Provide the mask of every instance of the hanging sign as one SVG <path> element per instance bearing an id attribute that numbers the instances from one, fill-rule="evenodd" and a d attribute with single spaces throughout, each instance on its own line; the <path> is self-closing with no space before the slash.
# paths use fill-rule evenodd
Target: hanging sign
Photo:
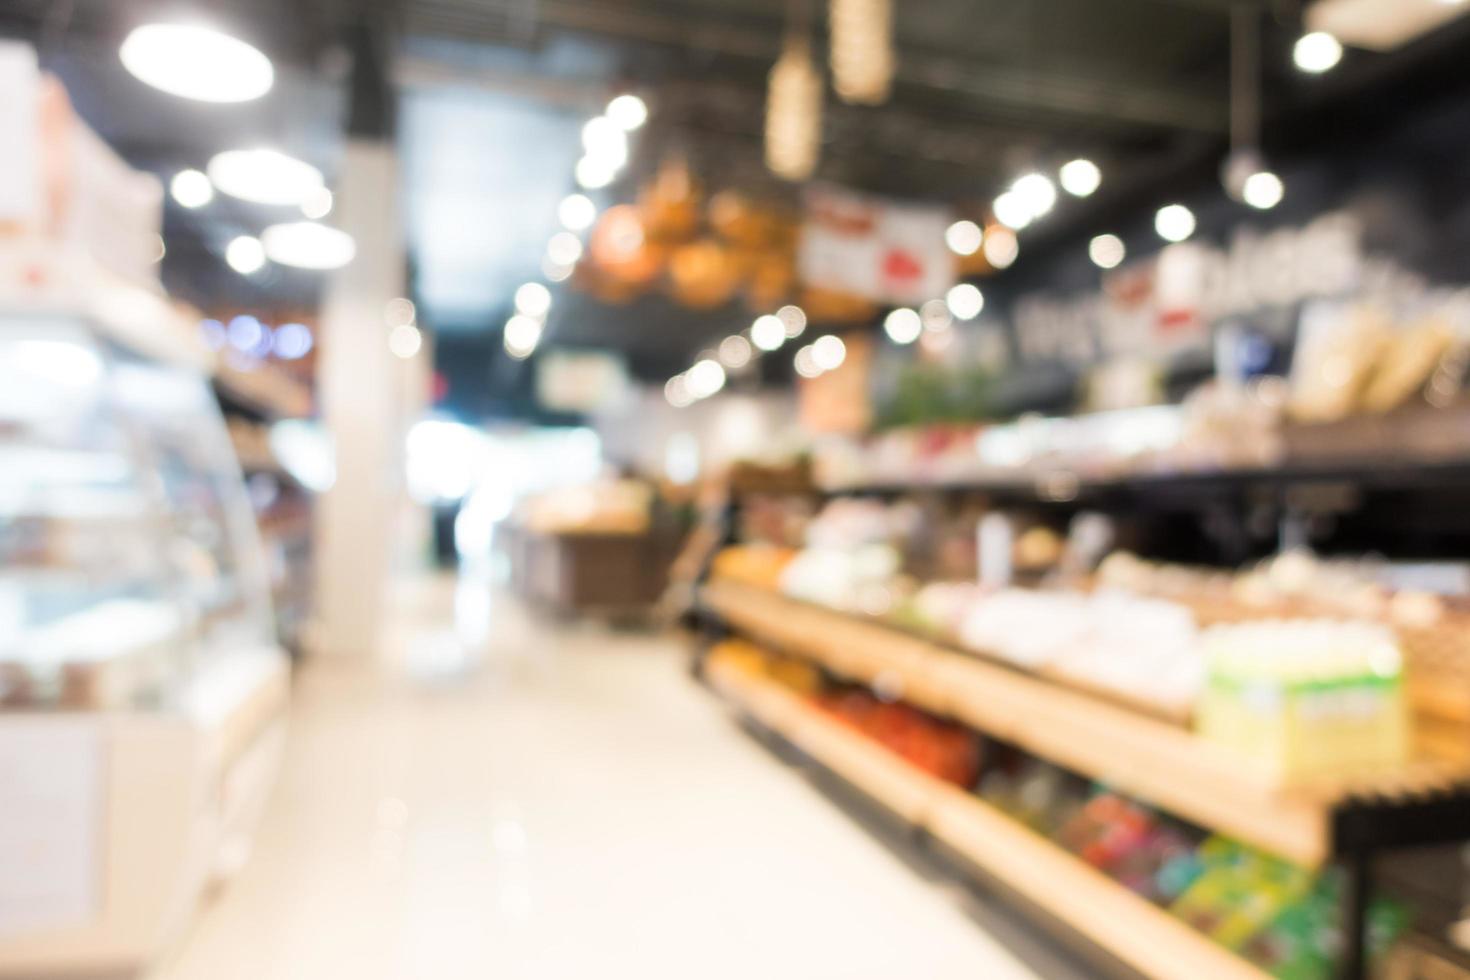
<path id="1" fill-rule="evenodd" d="M 899 203 L 831 186 L 811 188 L 805 195 L 805 217 L 799 249 L 799 274 L 806 285 L 859 296 L 884 303 L 914 305 L 943 296 L 955 281 L 955 262 L 943 239 L 952 217 L 945 208 Z"/>

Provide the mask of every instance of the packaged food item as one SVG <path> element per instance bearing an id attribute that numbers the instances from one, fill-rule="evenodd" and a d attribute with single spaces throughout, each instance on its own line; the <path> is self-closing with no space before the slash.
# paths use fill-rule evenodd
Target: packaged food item
<path id="1" fill-rule="evenodd" d="M 1093 796 L 1081 810 L 1055 833 L 1057 842 L 1107 874 L 1132 891 L 1156 903 L 1165 903 L 1177 897 L 1193 880 L 1181 862 L 1195 851 L 1195 841 L 1183 827 L 1136 802 L 1103 790 Z M 1170 874 L 1162 873 L 1173 864 Z"/>
<path id="2" fill-rule="evenodd" d="M 1171 906 L 1172 913 L 1215 941 L 1233 950 L 1239 950 L 1289 905 L 1307 892 L 1313 884 L 1311 875 L 1299 867 L 1215 835 L 1200 846 L 1197 855 L 1203 867 L 1193 882 Z"/>
<path id="3" fill-rule="evenodd" d="M 1203 642 L 1208 664 L 1208 681 L 1196 716 L 1200 733 L 1287 776 L 1309 776 L 1403 764 L 1409 752 L 1409 736 L 1403 684 L 1402 655 L 1390 629 L 1374 623 L 1321 620 L 1270 620 L 1214 627 L 1205 632 Z"/>

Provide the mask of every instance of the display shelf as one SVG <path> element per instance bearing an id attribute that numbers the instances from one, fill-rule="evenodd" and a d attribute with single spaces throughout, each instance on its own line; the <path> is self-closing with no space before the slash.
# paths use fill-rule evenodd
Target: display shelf
<path id="1" fill-rule="evenodd" d="M 1278 466 L 1122 474 L 1114 476 L 1085 476 L 1067 468 L 997 473 L 960 478 L 922 478 L 843 482 L 823 485 L 819 491 L 828 496 L 856 495 L 895 496 L 916 492 L 975 493 L 1018 502 L 1086 504 L 1098 506 L 1128 504 L 1148 505 L 1171 504 L 1184 499 L 1214 499 L 1246 493 L 1281 492 L 1294 487 L 1316 485 L 1344 485 L 1367 490 L 1440 490 L 1470 487 L 1470 457 L 1427 461 L 1374 459 L 1361 461 L 1308 462 Z"/>
<path id="2" fill-rule="evenodd" d="M 771 681 L 715 662 L 707 671 L 708 680 L 730 703 L 886 810 L 923 829 L 986 876 L 1015 893 L 1132 970 L 1158 980 L 1265 980 L 1265 973 L 979 799 L 921 771 Z"/>
<path id="3" fill-rule="evenodd" d="M 1038 677 L 984 661 L 888 627 L 747 586 L 718 580 L 703 587 L 702 605 L 732 629 L 819 664 L 835 674 L 867 684 L 878 683 L 918 707 L 960 722 L 1190 821 L 1227 834 L 1307 866 L 1321 865 L 1348 844 L 1361 848 L 1373 831 L 1354 830 L 1350 840 L 1339 840 L 1344 828 L 1382 825 L 1382 810 L 1435 812 L 1444 807 L 1459 816 L 1470 815 L 1470 773 L 1462 764 L 1426 759 L 1396 772 L 1290 784 L 1180 727 Z M 1425 824 L 1418 842 L 1453 840 L 1459 832 L 1447 826 Z"/>

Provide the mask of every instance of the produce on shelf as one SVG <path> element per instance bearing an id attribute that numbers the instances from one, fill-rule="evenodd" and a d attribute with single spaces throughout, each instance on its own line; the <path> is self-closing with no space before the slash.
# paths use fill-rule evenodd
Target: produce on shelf
<path id="1" fill-rule="evenodd" d="M 1332 980 L 1342 948 L 1342 885 L 1337 869 L 1316 872 L 1198 828 L 1034 756 L 865 689 L 833 682 L 807 663 L 744 641 L 721 641 L 709 651 L 710 662 L 753 676 L 768 678 L 877 743 L 918 770 L 974 792 L 981 800 L 1151 903 L 1165 909 L 1207 937 L 1280 980 Z M 1368 915 L 1368 953 L 1379 964 L 1412 923 L 1411 909 L 1396 898 L 1380 893 L 1371 896 Z"/>
<path id="2" fill-rule="evenodd" d="M 955 785 L 968 788 L 973 785 L 978 775 L 980 762 L 980 739 L 962 726 L 941 720 L 905 703 L 885 701 L 862 688 L 842 688 L 820 696 L 817 703 L 845 723 L 865 734 L 920 770 Z"/>
<path id="3" fill-rule="evenodd" d="M 737 582 L 774 591 L 778 589 L 781 575 L 796 553 L 793 549 L 761 543 L 723 548 L 713 559 L 712 574 L 722 580 Z"/>
<path id="4" fill-rule="evenodd" d="M 755 645 L 741 640 L 725 640 L 712 647 L 708 655 L 711 661 L 726 664 L 749 674 L 767 677 L 787 688 L 803 695 L 816 696 L 824 690 L 825 684 L 820 670 L 808 662 L 796 658 L 780 656 Z"/>

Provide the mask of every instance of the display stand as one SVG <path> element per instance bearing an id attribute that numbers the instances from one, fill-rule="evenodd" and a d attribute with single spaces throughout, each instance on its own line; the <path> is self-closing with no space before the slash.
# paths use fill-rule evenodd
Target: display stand
<path id="1" fill-rule="evenodd" d="M 1193 822 L 1307 866 L 1338 862 L 1346 872 L 1345 919 L 1348 941 L 1342 976 L 1354 980 L 1366 976 L 1362 954 L 1372 858 L 1388 849 L 1470 840 L 1470 773 L 1459 763 L 1425 759 L 1394 773 L 1289 784 L 1260 772 L 1180 726 L 869 621 L 793 600 L 749 586 L 716 581 L 701 588 L 702 617 L 784 653 L 808 659 L 838 677 L 864 684 L 879 682 L 915 706 L 959 722 Z M 776 688 L 762 688 L 753 696 L 746 681 L 741 703 L 771 703 L 759 717 L 770 727 L 782 726 L 799 701 Z M 971 821 L 965 825 L 970 851 L 1006 855 Z M 925 810 L 908 792 L 888 793 L 910 817 Z M 1162 980 L 1211 973 L 1145 972 Z"/>

